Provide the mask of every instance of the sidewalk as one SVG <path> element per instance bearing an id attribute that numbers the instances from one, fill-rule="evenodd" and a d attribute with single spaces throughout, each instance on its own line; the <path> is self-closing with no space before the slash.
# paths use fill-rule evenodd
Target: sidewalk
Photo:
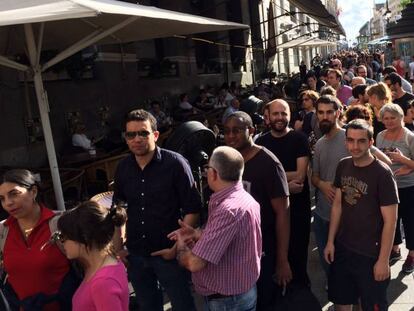
<path id="1" fill-rule="evenodd" d="M 402 247 L 401 249 L 403 258 L 391 267 L 391 282 L 388 288 L 388 301 L 390 305 L 389 311 L 414 311 L 414 274 L 406 275 L 400 273 L 403 264 L 407 255 L 407 250 Z M 325 289 L 325 276 L 320 266 L 318 253 L 314 239 L 313 232 L 311 232 L 311 238 L 309 252 L 308 272 L 312 283 L 312 290 L 320 302 L 323 309 L 325 311 L 332 305 L 327 299 L 327 293 Z"/>
<path id="2" fill-rule="evenodd" d="M 388 293 L 389 311 L 414 311 L 414 274 L 406 275 L 400 273 L 403 264 L 407 255 L 407 251 L 403 246 L 401 249 L 402 255 L 402 259 L 392 266 L 391 271 L 391 282 L 388 288 Z M 313 232 L 311 232 L 311 237 L 309 247 L 308 273 L 311 280 L 313 293 L 315 294 L 321 304 L 323 311 L 327 311 L 332 304 L 327 300 L 327 293 L 325 289 L 326 282 L 324 273 L 320 265 L 317 247 L 314 238 Z M 195 299 L 198 311 L 202 311 L 202 300 L 195 294 Z M 171 304 L 166 300 L 164 307 L 165 311 L 171 311 Z"/>

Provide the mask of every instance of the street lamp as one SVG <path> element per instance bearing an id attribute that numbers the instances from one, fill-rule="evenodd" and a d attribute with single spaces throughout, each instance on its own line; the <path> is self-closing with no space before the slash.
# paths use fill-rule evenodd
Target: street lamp
<path id="1" fill-rule="evenodd" d="M 383 15 L 387 21 L 387 23 L 388 23 L 391 16 L 391 12 L 389 8 L 388 1 L 389 0 L 386 0 L 386 10 L 384 14 Z"/>

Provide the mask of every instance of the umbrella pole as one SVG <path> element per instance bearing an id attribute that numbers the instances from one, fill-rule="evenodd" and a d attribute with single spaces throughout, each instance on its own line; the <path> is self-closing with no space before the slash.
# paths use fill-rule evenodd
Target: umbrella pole
<path id="1" fill-rule="evenodd" d="M 55 196 L 58 211 L 59 210 L 65 210 L 63 194 L 59 171 L 54 143 L 51 128 L 49 117 L 47 95 L 44 89 L 42 78 L 40 71 L 36 70 L 34 74 L 34 80 L 36 93 L 40 115 L 42 123 L 43 130 L 49 163 Z"/>
<path id="2" fill-rule="evenodd" d="M 49 163 L 55 196 L 58 211 L 59 210 L 65 210 L 62 187 L 60 178 L 59 171 L 53 139 L 49 117 L 49 109 L 47 95 L 44 89 L 41 72 L 37 55 L 38 52 L 36 48 L 33 31 L 31 24 L 25 24 L 24 26 L 29 57 L 32 66 L 34 83 L 42 125 Z"/>

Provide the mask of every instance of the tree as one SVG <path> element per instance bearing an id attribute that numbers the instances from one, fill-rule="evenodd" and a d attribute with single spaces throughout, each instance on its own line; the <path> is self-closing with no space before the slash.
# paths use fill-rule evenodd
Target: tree
<path id="1" fill-rule="evenodd" d="M 400 5 L 402 9 L 405 9 L 411 2 L 412 4 L 412 0 L 400 0 Z"/>

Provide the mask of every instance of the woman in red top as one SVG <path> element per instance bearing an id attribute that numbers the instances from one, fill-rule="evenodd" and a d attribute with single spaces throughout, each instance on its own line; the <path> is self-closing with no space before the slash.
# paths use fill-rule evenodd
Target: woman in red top
<path id="1" fill-rule="evenodd" d="M 5 287 L 6 296 L 13 310 L 33 310 L 35 303 L 43 306 L 35 310 L 55 311 L 60 310 L 71 310 L 70 298 L 73 293 L 66 292 L 65 295 L 69 295 L 68 304 L 62 300 L 63 293 L 59 294 L 64 279 L 70 269 L 70 263 L 56 245 L 48 243 L 51 236 L 49 221 L 56 214 L 37 202 L 38 188 L 33 174 L 27 170 L 10 170 L 0 177 L 0 201 L 3 209 L 10 215 L 4 223 L 4 227 L 7 233 L 3 249 L 3 267 L 7 275 L 7 283 Z"/>

